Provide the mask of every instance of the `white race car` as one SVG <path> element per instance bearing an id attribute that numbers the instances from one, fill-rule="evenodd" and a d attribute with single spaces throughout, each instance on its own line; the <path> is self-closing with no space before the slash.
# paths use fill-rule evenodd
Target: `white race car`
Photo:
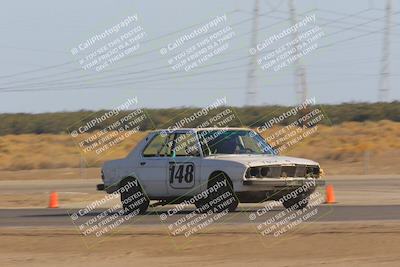
<path id="1" fill-rule="evenodd" d="M 97 190 L 104 190 L 108 193 L 120 193 L 124 211 L 142 213 L 146 212 L 151 200 L 158 200 L 155 205 L 178 204 L 183 202 L 193 204 L 201 211 L 212 209 L 219 211 L 226 210 L 231 211 L 235 210 L 239 203 L 258 203 L 270 200 L 281 201 L 285 208 L 301 209 L 307 206 L 309 197 L 317 186 L 324 185 L 324 181 L 320 179 L 322 171 L 318 163 L 307 159 L 282 156 L 275 155 L 274 151 L 264 139 L 253 130 L 240 128 L 189 128 L 191 129 L 159 130 L 151 132 L 124 158 L 105 162 L 101 170 L 103 183 L 97 185 Z"/>

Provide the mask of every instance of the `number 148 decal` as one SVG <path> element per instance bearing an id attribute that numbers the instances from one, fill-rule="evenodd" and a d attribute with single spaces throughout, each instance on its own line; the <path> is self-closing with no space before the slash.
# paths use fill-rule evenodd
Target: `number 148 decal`
<path id="1" fill-rule="evenodd" d="M 192 163 L 179 163 L 171 162 L 169 166 L 169 184 L 174 188 L 190 188 L 194 186 L 194 180 L 195 182 L 194 175 L 194 164 Z"/>

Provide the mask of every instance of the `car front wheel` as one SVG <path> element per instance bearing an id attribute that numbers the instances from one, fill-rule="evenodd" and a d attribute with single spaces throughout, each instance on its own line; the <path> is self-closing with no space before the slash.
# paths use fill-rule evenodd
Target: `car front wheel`
<path id="1" fill-rule="evenodd" d="M 197 210 L 201 212 L 210 212 L 217 213 L 225 211 L 232 212 L 238 207 L 239 201 L 235 194 L 231 183 L 229 178 L 223 173 L 216 173 L 211 176 L 208 183 L 207 192 L 208 193 L 207 197 L 202 199 L 196 203 Z"/>
<path id="2" fill-rule="evenodd" d="M 282 202 L 283 206 L 287 209 L 293 209 L 300 210 L 306 208 L 308 204 L 309 199 L 309 195 L 304 193 L 302 194 L 300 194 L 296 197 Z"/>

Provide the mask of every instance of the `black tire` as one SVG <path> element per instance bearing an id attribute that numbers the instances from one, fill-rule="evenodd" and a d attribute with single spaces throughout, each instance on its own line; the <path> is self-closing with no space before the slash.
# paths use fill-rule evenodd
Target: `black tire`
<path id="1" fill-rule="evenodd" d="M 128 177 L 120 182 L 120 195 L 121 201 L 125 214 L 129 214 L 135 212 L 139 214 L 143 214 L 147 211 L 150 201 L 143 191 L 139 183 L 133 186 L 130 186 L 128 190 L 122 190 L 122 188 L 130 183 L 135 183 L 136 179 L 132 177 Z"/>
<path id="2" fill-rule="evenodd" d="M 288 209 L 293 209 L 300 210 L 306 208 L 308 204 L 309 198 L 309 194 L 303 193 L 301 194 L 300 194 L 295 198 L 290 199 L 287 201 L 285 201 L 282 203 L 285 208 Z"/>
<path id="3" fill-rule="evenodd" d="M 195 202 L 196 210 L 199 213 L 203 213 L 207 212 L 208 208 L 205 206 L 207 202 L 203 200 L 200 200 Z"/>
<path id="4" fill-rule="evenodd" d="M 233 211 L 238 207 L 239 201 L 234 192 L 230 179 L 223 173 L 215 173 L 209 178 L 208 185 L 208 190 L 216 185 L 221 185 L 221 181 L 222 182 L 226 181 L 226 186 L 219 187 L 217 191 L 210 192 L 207 198 L 201 199 L 195 203 L 196 207 L 199 212 L 207 212 L 211 211 L 214 213 L 218 213 L 223 211 L 227 209 L 229 213 Z M 223 204 L 226 203 L 226 205 Z"/>

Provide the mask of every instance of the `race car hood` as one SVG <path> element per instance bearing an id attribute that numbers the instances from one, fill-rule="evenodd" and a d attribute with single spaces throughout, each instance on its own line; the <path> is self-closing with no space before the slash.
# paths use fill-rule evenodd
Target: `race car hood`
<path id="1" fill-rule="evenodd" d="M 217 155 L 206 157 L 210 159 L 234 161 L 245 165 L 249 167 L 267 165 L 290 165 L 294 164 L 305 165 L 319 165 L 317 162 L 310 160 L 302 158 L 290 157 L 285 156 L 263 155 L 253 155 L 249 154 L 241 155 L 234 154 L 230 155 Z"/>

